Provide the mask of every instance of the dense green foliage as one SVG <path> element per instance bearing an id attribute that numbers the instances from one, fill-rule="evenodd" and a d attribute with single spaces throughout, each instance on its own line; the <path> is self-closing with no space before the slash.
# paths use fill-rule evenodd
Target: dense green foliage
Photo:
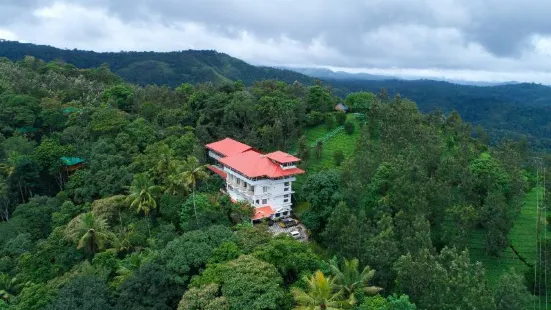
<path id="1" fill-rule="evenodd" d="M 324 78 L 326 83 L 331 85 L 336 95 L 345 99 L 346 104 L 356 112 L 364 112 L 375 97 L 371 92 L 376 93 L 383 89 L 387 90 L 390 97 L 399 94 L 416 102 L 422 112 L 431 112 L 438 108 L 446 113 L 457 110 L 466 121 L 475 125 L 482 125 L 488 132 L 493 144 L 504 138 L 520 139 L 524 136 L 535 149 L 551 149 L 550 129 L 547 125 L 547 116 L 551 111 L 551 87 L 534 84 L 509 84 L 485 87 L 464 85 L 428 80 L 394 80 L 389 77 L 351 78 L 342 79 L 329 77 Z M 0 42 L 0 55 L 14 61 L 22 60 L 26 56 L 31 56 L 48 61 L 62 61 L 80 68 L 95 68 L 105 64 L 125 81 L 141 85 L 157 84 L 175 87 L 185 83 L 198 83 L 213 82 L 219 84 L 243 81 L 247 86 L 264 79 L 275 79 L 289 83 L 298 82 L 308 85 L 316 83 L 314 78 L 292 71 L 273 68 L 252 66 L 238 59 L 213 51 L 184 51 L 164 53 L 152 52 L 134 52 L 100 53 L 76 50 L 64 50 L 48 46 L 28 44 L 10 41 Z M 132 93 L 125 87 L 119 86 L 105 94 L 112 97 L 117 107 L 124 109 L 125 101 Z M 24 103 L 20 108 L 32 111 L 32 104 L 24 97 L 11 99 L 11 104 Z M 11 119 L 10 122 L 17 122 L 20 126 L 32 120 L 32 112 L 25 117 Z M 60 117 L 59 113 L 54 113 L 48 116 L 50 122 Z M 2 113 L 12 116 L 10 108 L 0 112 L 0 121 Z M 155 111 L 151 105 L 147 105 L 148 111 Z M 309 119 L 315 119 L 316 115 L 312 114 Z M 359 92 L 348 97 L 351 92 Z"/>
<path id="2" fill-rule="evenodd" d="M 332 110 L 338 99 L 323 85 L 306 86 L 269 80 L 246 86 L 238 82 L 215 84 L 183 84 L 175 88 L 126 84 L 104 66 L 93 69 L 78 69 L 70 65 L 27 57 L 16 63 L 0 60 L 0 256 L 0 308 L 29 309 L 290 309 L 301 306 L 322 309 L 330 304 L 334 309 L 496 309 L 505 303 L 521 307 L 531 299 L 519 274 L 506 274 L 495 292 L 488 284 L 482 264 L 472 263 L 465 249 L 469 233 L 476 229 L 485 231 L 485 254 L 496 256 L 509 244 L 508 233 L 519 211 L 524 193 L 533 187 L 526 144 L 509 142 L 490 148 L 481 136 L 473 137 L 471 127 L 455 113 L 422 115 L 412 101 L 365 94 L 356 95 L 355 104 L 366 112 L 363 116 L 348 120 Z M 319 158 L 331 141 L 314 144 L 312 155 L 304 131 L 319 125 L 325 134 L 339 130 L 352 142 L 357 135 L 356 149 L 334 157 L 340 168 L 308 174 L 295 198 L 310 205 L 300 218 L 308 229 L 310 242 L 301 242 L 287 236 L 273 236 L 263 224 L 250 225 L 251 208 L 243 203 L 233 203 L 219 191 L 222 182 L 207 172 L 204 144 L 230 135 L 263 151 L 297 148 L 305 166 Z M 66 166 L 61 157 L 83 158 L 84 166 Z M 538 279 L 538 293 L 542 294 L 545 287 Z M 548 267 L 544 259 L 538 265 Z"/>
<path id="3" fill-rule="evenodd" d="M 344 97 L 351 92 L 365 91 L 377 93 L 384 89 L 388 91 L 387 96 L 392 96 L 399 94 L 416 102 L 422 112 L 428 113 L 436 110 L 440 110 L 447 114 L 453 110 L 458 111 L 465 121 L 475 125 L 480 125 L 486 129 L 493 144 L 504 138 L 519 139 L 526 138 L 532 147 L 539 149 L 551 149 L 550 130 L 547 116 L 551 111 L 551 87 L 542 85 L 525 83 L 484 87 L 461 85 L 429 80 L 385 80 L 381 81 L 369 80 L 344 81 L 328 80 L 333 86 L 338 96 Z M 355 100 L 345 101 L 354 107 Z"/>

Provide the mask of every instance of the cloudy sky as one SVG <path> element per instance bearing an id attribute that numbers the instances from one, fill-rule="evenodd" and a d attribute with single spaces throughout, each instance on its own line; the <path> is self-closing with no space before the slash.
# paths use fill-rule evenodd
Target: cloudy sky
<path id="1" fill-rule="evenodd" d="M 57 47 L 104 51 L 136 50 L 167 51 L 190 49 L 216 49 L 254 64 L 323 67 L 355 72 L 365 72 L 415 77 L 442 77 L 481 81 L 530 81 L 551 84 L 551 0 L 296 0 L 30 0 L 0 0 L 0 38 L 52 45 Z"/>

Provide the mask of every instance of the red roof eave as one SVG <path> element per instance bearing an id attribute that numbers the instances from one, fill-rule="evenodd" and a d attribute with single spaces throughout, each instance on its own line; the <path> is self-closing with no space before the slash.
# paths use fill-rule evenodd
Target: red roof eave
<path id="1" fill-rule="evenodd" d="M 299 168 L 293 168 L 289 169 L 286 169 L 282 171 L 284 172 L 280 175 L 272 176 L 268 176 L 271 177 L 278 177 L 283 176 L 296 175 L 305 173 L 305 171 Z"/>
<path id="2" fill-rule="evenodd" d="M 217 167 L 213 165 L 208 165 L 207 168 L 224 179 L 228 178 L 227 177 L 227 173 Z"/>

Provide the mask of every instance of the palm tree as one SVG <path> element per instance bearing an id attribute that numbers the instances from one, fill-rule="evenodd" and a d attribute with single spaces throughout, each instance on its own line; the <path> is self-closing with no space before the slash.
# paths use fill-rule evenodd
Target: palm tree
<path id="1" fill-rule="evenodd" d="M 186 195 L 189 193 L 190 187 L 189 181 L 186 177 L 185 172 L 187 168 L 186 166 L 186 162 L 176 161 L 172 161 L 168 169 L 166 180 L 164 182 L 164 189 L 165 193 L 172 195 Z"/>
<path id="2" fill-rule="evenodd" d="M 128 278 L 133 275 L 136 270 L 142 265 L 150 260 L 151 258 L 149 250 L 146 247 L 145 251 L 137 252 L 131 254 L 125 257 L 125 259 L 120 261 L 118 267 L 116 271 L 116 275 L 113 279 L 111 285 L 116 288 L 117 288 Z"/>
<path id="3" fill-rule="evenodd" d="M 136 209 L 137 213 L 143 212 L 147 216 L 149 215 L 150 211 L 156 209 L 157 207 L 156 197 L 160 190 L 160 187 L 154 184 L 153 182 L 146 173 L 139 173 L 134 176 L 133 181 L 129 189 L 129 195 L 127 196 L 127 200 L 130 204 L 130 207 Z"/>
<path id="4" fill-rule="evenodd" d="M 90 212 L 87 213 L 84 213 L 74 218 L 67 226 L 66 231 L 67 236 L 73 241 L 77 243 L 77 248 L 79 249 L 84 248 L 93 255 L 99 251 L 105 248 L 106 243 L 113 237 L 109 230 L 109 226 L 106 219 L 101 216 L 97 216 Z"/>
<path id="5" fill-rule="evenodd" d="M 355 290 L 360 290 L 369 295 L 375 295 L 383 289 L 376 286 L 370 286 L 369 282 L 375 274 L 375 270 L 373 270 L 367 265 L 360 274 L 359 269 L 359 259 L 354 259 L 350 260 L 344 259 L 342 266 L 340 269 L 336 260 L 332 260 L 330 265 L 335 277 L 334 279 L 336 288 L 345 296 L 355 301 L 354 294 Z"/>
<path id="6" fill-rule="evenodd" d="M 169 172 L 174 164 L 175 159 L 174 158 L 174 151 L 165 144 L 163 144 L 158 160 L 157 164 L 151 169 L 156 177 L 158 182 L 160 183 L 167 178 Z"/>
<path id="7" fill-rule="evenodd" d="M 304 281 L 308 284 L 308 289 L 305 291 L 299 288 L 292 288 L 291 292 L 297 305 L 296 310 L 340 310 L 350 306 L 353 304 L 352 300 L 347 300 L 343 295 L 341 291 L 335 292 L 334 280 L 330 277 L 326 278 L 322 272 L 317 270 L 311 278 L 307 277 L 304 277 Z"/>
<path id="8" fill-rule="evenodd" d="M 154 184 L 152 180 L 147 173 L 139 173 L 134 176 L 133 181 L 129 189 L 129 195 L 127 196 L 127 200 L 130 204 L 129 206 L 136 209 L 137 213 L 143 212 L 147 219 L 147 223 L 149 235 L 151 235 L 150 226 L 150 219 L 149 214 L 151 210 L 157 209 L 157 205 L 156 198 L 161 191 L 161 187 Z"/>
<path id="9" fill-rule="evenodd" d="M 196 220 L 196 224 L 198 225 L 198 219 L 196 210 L 195 199 L 195 191 L 198 180 L 199 182 L 208 178 L 208 175 L 205 170 L 206 165 L 201 165 L 197 159 L 197 158 L 190 156 L 186 161 L 186 170 L 183 174 L 183 179 L 192 189 L 192 197 L 194 209 L 194 212 Z"/>
<path id="10" fill-rule="evenodd" d="M 19 293 L 23 285 L 22 281 L 21 283 L 17 278 L 12 278 L 10 277 L 6 274 L 0 274 L 0 300 L 4 300 L 4 301 L 8 302 L 10 298 Z"/>

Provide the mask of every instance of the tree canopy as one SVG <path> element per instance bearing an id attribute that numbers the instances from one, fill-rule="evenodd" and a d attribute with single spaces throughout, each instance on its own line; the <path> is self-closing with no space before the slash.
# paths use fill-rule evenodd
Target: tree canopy
<path id="1" fill-rule="evenodd" d="M 125 61 L 112 69 L 127 79 L 133 70 L 151 72 L 151 76 L 136 77 L 141 85 L 129 84 L 96 60 L 84 61 L 86 69 L 59 60 L 47 62 L 28 55 L 15 62 L 0 59 L 0 309 L 226 309 L 455 309 L 523 309 L 535 294 L 543 295 L 546 282 L 525 283 L 517 272 L 505 273 L 496 284 L 489 281 L 484 267 L 469 255 L 473 235 L 480 236 L 479 253 L 493 259 L 514 248 L 510 232 L 521 210 L 526 193 L 551 187 L 532 163 L 537 154 L 545 164 L 549 159 L 529 149 L 527 140 L 507 141 L 493 145 L 481 127 L 475 130 L 456 112 L 421 113 L 413 101 L 385 92 L 351 94 L 344 100 L 357 115 L 334 111 L 337 90 L 322 82 L 300 84 L 288 71 L 276 71 L 276 80 L 264 80 L 255 66 L 241 83 L 231 69 L 249 66 L 214 52 L 186 52 L 164 55 L 168 59 L 144 60 L 148 53 L 102 54 L 110 62 Z M 286 235 L 275 236 L 279 223 L 252 224 L 253 207 L 243 202 L 234 202 L 223 193 L 224 181 L 206 168 L 210 163 L 203 145 L 229 136 L 264 152 L 283 150 L 303 157 L 299 167 L 308 171 L 293 184 L 293 217 L 299 218 L 299 228 L 306 238 L 298 240 Z M 176 70 L 178 64 L 201 63 L 186 84 L 178 78 L 189 73 Z M 170 73 L 165 79 L 170 86 L 147 85 L 159 72 Z M 547 252 L 531 267 L 546 271 L 550 267 Z M 317 165 L 327 152 L 333 153 L 328 168 Z M 76 165 L 64 162 L 62 158 L 81 158 Z M 342 131 L 346 141 L 330 140 Z M 549 206 L 549 195 L 537 203 Z M 548 247 L 541 239 L 537 246 Z"/>

